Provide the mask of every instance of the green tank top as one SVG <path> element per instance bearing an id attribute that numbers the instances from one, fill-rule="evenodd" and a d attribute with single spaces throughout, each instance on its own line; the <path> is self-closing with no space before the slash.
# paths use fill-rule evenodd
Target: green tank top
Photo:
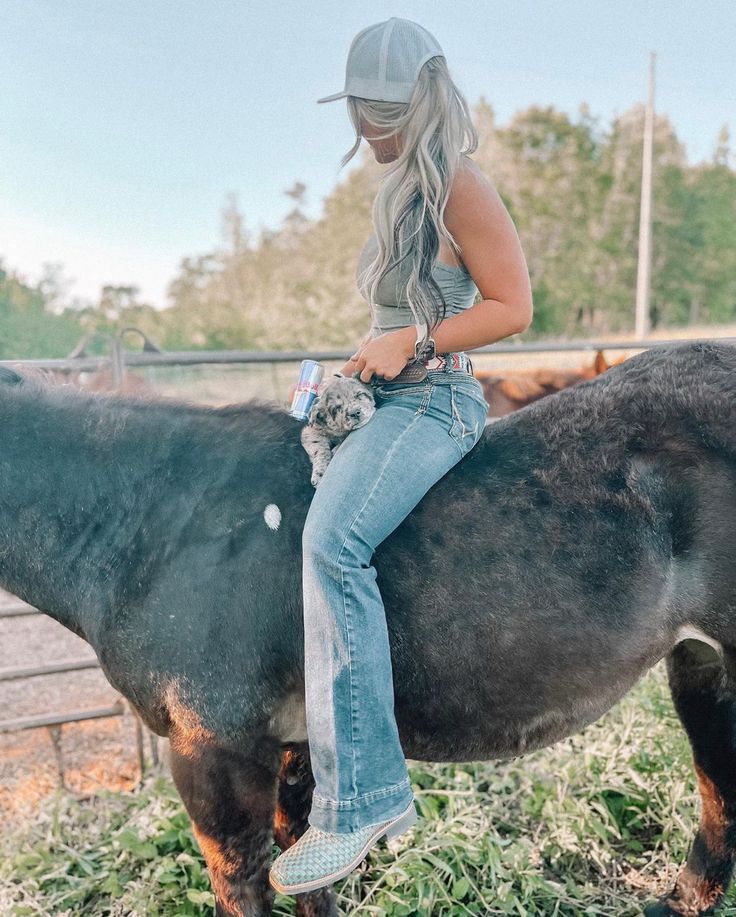
<path id="1" fill-rule="evenodd" d="M 377 292 L 378 303 L 372 310 L 371 338 L 389 331 L 414 325 L 415 321 L 405 296 L 406 283 L 410 269 L 405 261 L 387 273 L 380 283 Z M 465 265 L 455 266 L 435 262 L 432 274 L 440 289 L 447 305 L 446 317 L 460 312 L 473 305 L 478 289 Z M 356 283 L 363 298 L 368 300 L 367 289 L 361 287 L 359 279 L 361 273 L 376 256 L 378 243 L 374 232 L 366 242 L 359 256 L 355 274 Z"/>

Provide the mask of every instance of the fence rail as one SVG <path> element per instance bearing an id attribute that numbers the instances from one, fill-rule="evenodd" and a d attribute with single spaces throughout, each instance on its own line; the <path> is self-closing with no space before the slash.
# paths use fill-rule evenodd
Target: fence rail
<path id="1" fill-rule="evenodd" d="M 86 658 L 36 666 L 21 666 L 4 668 L 0 669 L 0 682 L 16 680 L 46 675 L 63 673 L 101 667 L 95 657 Z"/>
<path id="2" fill-rule="evenodd" d="M 39 610 L 31 606 L 24 604 L 17 605 L 10 605 L 0 609 L 0 619 L 43 614 Z"/>
<path id="3" fill-rule="evenodd" d="M 243 363 L 248 364 L 298 362 L 304 359 L 331 361 L 346 360 L 354 350 L 323 350 L 308 350 L 251 351 L 246 350 L 139 352 L 123 351 L 124 365 L 132 367 L 179 366 L 205 364 Z M 643 339 L 622 341 L 590 340 L 552 342 L 547 341 L 516 344 L 501 342 L 466 351 L 471 354 L 511 354 L 613 350 L 646 349 L 650 347 L 689 342 L 709 342 L 716 340 L 736 342 L 736 337 L 692 338 L 659 340 Z M 60 371 L 94 371 L 109 367 L 111 357 L 79 357 L 43 359 L 0 360 L 0 366 L 26 365 L 44 369 L 54 369 Z"/>
<path id="4" fill-rule="evenodd" d="M 123 701 L 119 699 L 113 705 L 79 711 L 72 711 L 56 714 L 43 714 L 17 718 L 0 721 L 0 733 L 33 729 L 44 727 L 60 726 L 69 723 L 120 716 L 124 714 L 125 708 Z"/>
<path id="5" fill-rule="evenodd" d="M 112 704 L 93 708 L 31 715 L 0 720 L 0 734 L 43 728 L 47 729 L 53 746 L 60 787 L 65 788 L 65 769 L 61 741 L 61 730 L 63 725 L 122 716 L 126 713 L 126 701 L 121 697 Z M 96 656 L 30 666 L 15 666 L 0 669 L 0 682 L 23 680 L 46 675 L 54 675 L 101 668 Z M 133 715 L 134 719 L 136 753 L 140 778 L 143 778 L 146 768 L 143 725 L 135 709 L 128 702 L 127 707 Z M 24 602 L 0 608 L 0 618 L 8 619 L 44 613 Z M 151 760 L 155 766 L 159 763 L 158 737 L 148 730 Z"/>

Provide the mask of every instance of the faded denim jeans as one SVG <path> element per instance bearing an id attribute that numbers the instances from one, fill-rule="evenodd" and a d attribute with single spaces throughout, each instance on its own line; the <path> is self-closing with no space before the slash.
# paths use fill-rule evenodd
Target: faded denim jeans
<path id="1" fill-rule="evenodd" d="M 471 373 L 431 371 L 423 381 L 411 383 L 372 382 L 377 409 L 366 425 L 352 431 L 338 447 L 312 499 L 302 535 L 306 707 L 307 729 L 315 788 L 308 823 L 327 832 L 346 833 L 395 817 L 406 809 L 414 797 L 394 715 L 393 677 L 385 612 L 371 561 L 375 549 L 401 522 L 435 483 L 473 448 L 481 436 L 489 406 L 479 382 Z"/>

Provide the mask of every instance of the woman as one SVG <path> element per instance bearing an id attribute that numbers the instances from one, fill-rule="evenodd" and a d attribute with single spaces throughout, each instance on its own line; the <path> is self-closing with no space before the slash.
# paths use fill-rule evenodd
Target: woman
<path id="1" fill-rule="evenodd" d="M 333 883 L 355 868 L 381 836 L 397 836 L 417 821 L 414 798 L 394 716 L 392 670 L 385 613 L 371 560 L 376 547 L 394 530 L 433 485 L 479 441 L 489 406 L 464 352 L 526 329 L 532 318 L 532 301 L 528 271 L 513 223 L 495 190 L 466 154 L 477 149 L 477 137 L 465 101 L 450 78 L 442 49 L 430 33 L 409 20 L 394 18 L 362 30 L 353 40 L 347 60 L 345 90 L 319 102 L 345 97 L 358 137 L 343 166 L 366 138 L 378 162 L 392 164 L 383 177 L 373 207 L 374 234 L 365 245 L 358 266 L 358 283 L 374 314 L 370 332 L 341 370 L 373 385 L 377 408 L 369 423 L 351 432 L 337 449 L 311 502 L 302 537 L 307 730 L 315 787 L 307 832 L 275 859 L 268 878 L 277 890 L 294 895 Z M 418 381 L 393 381 L 416 358 L 427 374 Z"/>

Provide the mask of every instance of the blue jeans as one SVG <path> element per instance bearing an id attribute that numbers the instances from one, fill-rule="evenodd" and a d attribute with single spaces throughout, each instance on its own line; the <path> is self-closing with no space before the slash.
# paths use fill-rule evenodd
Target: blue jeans
<path id="1" fill-rule="evenodd" d="M 337 448 L 310 504 L 302 535 L 306 711 L 310 757 L 316 785 L 308 823 L 327 832 L 347 833 L 393 817 L 404 811 L 414 798 L 395 719 L 392 669 L 385 612 L 371 561 L 375 548 L 396 528 L 435 483 L 479 442 L 489 406 L 478 381 L 470 373 L 430 371 L 425 380 L 412 383 L 372 382 L 377 410 L 364 426 L 352 431 Z"/>

